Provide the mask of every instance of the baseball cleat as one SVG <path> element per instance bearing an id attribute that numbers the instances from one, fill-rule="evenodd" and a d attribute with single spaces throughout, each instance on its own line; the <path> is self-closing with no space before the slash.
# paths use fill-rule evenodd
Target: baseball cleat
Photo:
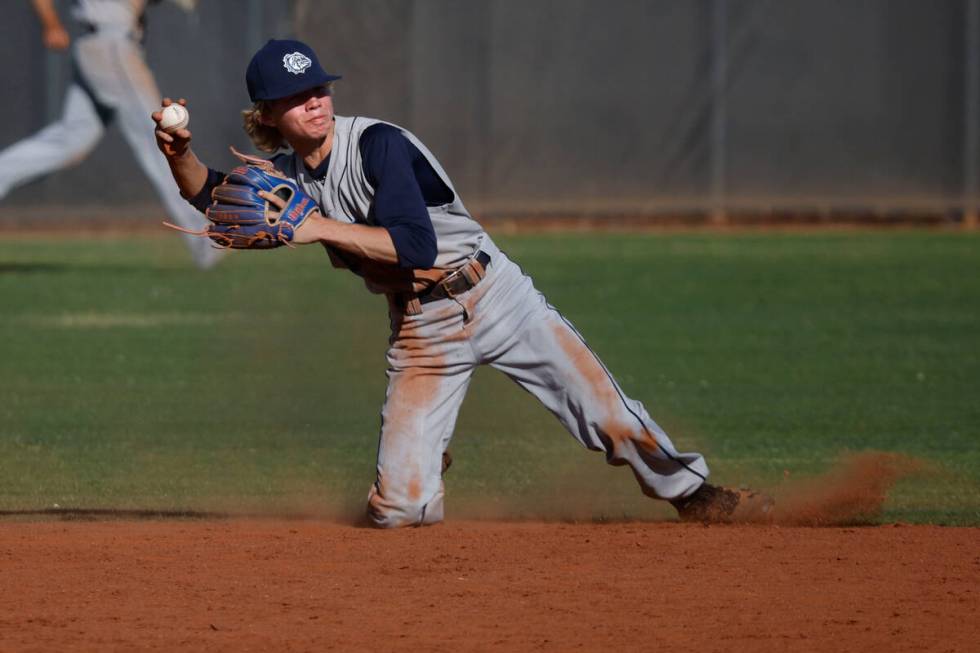
<path id="1" fill-rule="evenodd" d="M 773 498 L 763 493 L 747 489 L 732 489 L 703 483 L 694 493 L 686 497 L 669 501 L 677 510 L 681 521 L 690 522 L 719 523 L 734 523 L 763 522 L 771 519 L 775 502 Z"/>

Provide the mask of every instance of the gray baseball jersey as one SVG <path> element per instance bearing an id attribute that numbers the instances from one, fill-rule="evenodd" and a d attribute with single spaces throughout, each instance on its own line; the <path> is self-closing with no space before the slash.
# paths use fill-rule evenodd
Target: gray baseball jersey
<path id="1" fill-rule="evenodd" d="M 437 239 L 436 267 L 447 269 L 479 269 L 478 283 L 461 294 L 410 306 L 402 292 L 388 289 L 392 333 L 387 358 L 388 387 L 383 409 L 376 478 L 368 497 L 368 516 L 377 526 L 388 527 L 434 523 L 443 519 L 442 455 L 449 444 L 462 400 L 476 367 L 485 363 L 500 370 L 542 402 L 578 441 L 591 450 L 604 452 L 609 464 L 630 466 L 646 495 L 666 499 L 685 497 L 697 489 L 708 475 L 707 465 L 698 453 L 678 453 L 664 431 L 653 421 L 641 403 L 628 397 L 574 327 L 535 289 L 532 280 L 495 245 L 490 237 L 468 213 L 440 163 L 412 133 L 399 127 L 456 196 L 451 203 L 428 208 Z M 298 181 L 318 202 L 325 216 L 344 222 L 370 224 L 373 190 L 362 169 L 358 139 L 377 120 L 337 116 L 333 146 L 324 180 L 311 179 L 293 153 L 273 158 L 275 166 Z"/>
<path id="2" fill-rule="evenodd" d="M 74 75 L 66 94 L 61 118 L 32 136 L 0 151 L 0 200 L 12 189 L 34 179 L 82 161 L 101 139 L 109 122 L 115 119 L 141 168 L 153 186 L 172 220 L 185 229 L 199 231 L 207 225 L 207 220 L 181 198 L 165 160 L 156 147 L 150 114 L 159 109 L 161 97 L 153 76 L 146 63 L 140 39 L 142 34 L 141 18 L 146 0 L 77 0 L 73 6 L 73 15 L 87 27 L 88 31 L 73 42 Z M 185 241 L 199 267 L 206 268 L 214 264 L 222 252 L 213 248 L 208 240 L 185 234 Z"/>
<path id="3" fill-rule="evenodd" d="M 365 174 L 359 144 L 360 137 L 370 126 L 385 122 L 371 118 L 335 116 L 335 130 L 330 162 L 324 179 L 318 181 L 308 173 L 301 159 L 293 153 L 282 154 L 272 159 L 275 166 L 298 181 L 304 191 L 318 201 L 325 215 L 344 222 L 373 225 L 370 213 L 373 190 Z M 410 132 L 394 124 L 423 155 L 455 197 L 451 203 L 427 208 L 437 238 L 438 249 L 434 267 L 446 269 L 457 268 L 475 254 L 486 235 L 483 229 L 469 214 L 445 171 L 424 144 Z"/>

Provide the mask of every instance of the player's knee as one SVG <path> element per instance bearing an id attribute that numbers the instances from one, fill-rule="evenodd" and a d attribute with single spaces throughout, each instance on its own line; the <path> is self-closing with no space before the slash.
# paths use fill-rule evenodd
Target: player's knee
<path id="1" fill-rule="evenodd" d="M 375 484 L 372 488 L 368 501 L 367 512 L 368 523 L 374 527 L 384 529 L 429 525 L 441 522 L 443 518 L 443 494 L 441 488 L 434 496 L 427 499 L 413 498 L 395 493 L 381 493 Z"/>
<path id="2" fill-rule="evenodd" d="M 101 133 L 81 133 L 67 133 L 62 144 L 64 156 L 66 160 L 65 165 L 76 165 L 86 158 L 91 151 L 95 148 L 101 137 Z"/>
<path id="3" fill-rule="evenodd" d="M 92 125 L 87 122 L 68 119 L 64 119 L 50 125 L 40 132 L 38 137 L 44 145 L 60 148 L 67 156 L 83 156 L 92 150 L 102 138 L 104 130 L 100 125 Z"/>

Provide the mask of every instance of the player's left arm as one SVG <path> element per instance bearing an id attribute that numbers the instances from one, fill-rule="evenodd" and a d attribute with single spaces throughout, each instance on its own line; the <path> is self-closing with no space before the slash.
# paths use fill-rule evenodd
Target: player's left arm
<path id="1" fill-rule="evenodd" d="M 326 247 L 331 248 L 360 259 L 396 266 L 399 260 L 398 254 L 389 232 L 385 228 L 365 225 L 343 223 L 323 217 L 318 211 L 311 214 L 295 232 L 292 242 L 296 244 L 322 243 Z M 275 202 L 271 195 L 268 200 Z"/>

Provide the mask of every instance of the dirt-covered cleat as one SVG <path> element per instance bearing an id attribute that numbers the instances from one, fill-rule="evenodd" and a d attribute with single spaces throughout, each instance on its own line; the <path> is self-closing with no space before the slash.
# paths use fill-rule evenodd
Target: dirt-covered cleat
<path id="1" fill-rule="evenodd" d="M 704 483 L 690 496 L 669 501 L 677 510 L 681 520 L 687 522 L 722 523 L 733 523 L 764 522 L 771 518 L 774 505 L 773 498 L 763 493 L 747 489 L 731 489 Z"/>

